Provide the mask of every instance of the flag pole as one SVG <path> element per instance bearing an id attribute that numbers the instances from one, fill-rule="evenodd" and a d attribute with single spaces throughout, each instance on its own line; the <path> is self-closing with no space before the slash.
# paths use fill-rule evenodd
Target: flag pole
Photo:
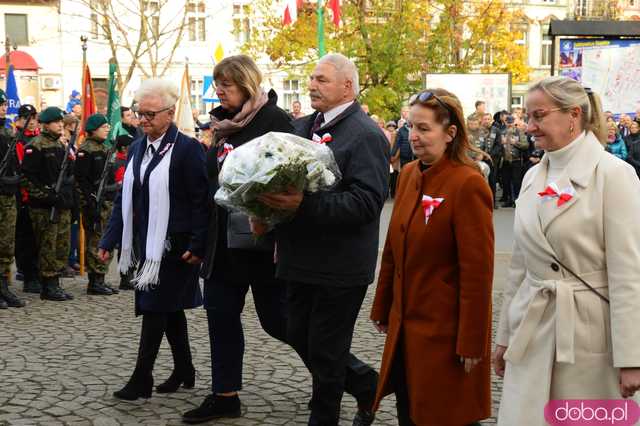
<path id="1" fill-rule="evenodd" d="M 82 214 L 80 214 L 79 224 L 79 252 L 80 274 L 81 276 L 85 274 L 85 234 L 83 225 Z M 81 84 L 85 85 L 84 84 L 84 80 L 86 73 L 86 60 L 87 42 L 88 38 L 84 35 L 80 37 L 82 45 L 81 45 L 83 53 L 82 64 L 82 71 Z M 84 123 L 85 122 L 81 121 L 76 128 L 76 132 L 80 132 L 80 129 L 84 129 Z M 84 113 L 85 107 L 85 96 L 82 96 L 81 104 L 81 108 Z M 84 94 L 84 86 L 82 92 Z"/>
<path id="2" fill-rule="evenodd" d="M 319 57 L 323 57 L 326 53 L 325 45 L 324 32 L 324 4 L 323 0 L 317 0 L 317 27 L 318 49 Z"/>

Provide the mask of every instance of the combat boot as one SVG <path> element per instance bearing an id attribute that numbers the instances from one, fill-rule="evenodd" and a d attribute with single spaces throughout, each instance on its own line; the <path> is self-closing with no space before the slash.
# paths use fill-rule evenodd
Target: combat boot
<path id="1" fill-rule="evenodd" d="M 103 275 L 101 280 L 99 275 L 101 274 L 89 273 L 89 282 L 87 288 L 87 294 L 92 295 L 113 295 L 112 291 L 108 288 L 104 286 Z"/>
<path id="2" fill-rule="evenodd" d="M 25 303 L 21 300 L 13 293 L 10 290 L 8 286 L 8 278 L 4 275 L 0 277 L 0 298 L 4 299 L 4 300 L 9 307 L 24 307 Z"/>
<path id="3" fill-rule="evenodd" d="M 0 309 L 8 309 L 8 306 L 6 302 L 1 298 L 0 299 Z"/>
<path id="4" fill-rule="evenodd" d="M 120 280 L 119 290 L 134 290 L 135 288 L 131 283 L 131 274 L 127 273 L 128 274 L 120 274 L 121 279 Z"/>
<path id="5" fill-rule="evenodd" d="M 23 292 L 27 293 L 40 294 L 42 291 L 42 287 L 41 282 L 36 279 L 32 279 L 34 280 L 25 280 L 23 283 Z"/>
<path id="6" fill-rule="evenodd" d="M 41 299 L 45 300 L 60 301 L 64 301 L 68 300 L 65 293 L 60 286 L 58 277 L 42 277 L 42 286 Z"/>

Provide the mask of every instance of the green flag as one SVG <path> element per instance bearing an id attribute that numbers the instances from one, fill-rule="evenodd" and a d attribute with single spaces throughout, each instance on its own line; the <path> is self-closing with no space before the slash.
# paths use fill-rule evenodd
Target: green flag
<path id="1" fill-rule="evenodd" d="M 121 105 L 117 89 L 116 76 L 116 66 L 114 63 L 110 63 L 109 68 L 109 85 L 107 118 L 111 127 L 111 129 L 105 144 L 106 146 L 111 147 L 117 137 L 129 133 L 122 127 L 120 107 Z"/>
<path id="2" fill-rule="evenodd" d="M 326 53 L 324 35 L 324 9 L 323 0 L 317 0 L 317 29 L 318 45 L 319 57 L 323 57 Z"/>

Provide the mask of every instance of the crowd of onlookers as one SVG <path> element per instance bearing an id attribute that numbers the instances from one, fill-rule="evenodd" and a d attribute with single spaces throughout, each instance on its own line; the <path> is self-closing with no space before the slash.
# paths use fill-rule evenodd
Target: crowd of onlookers
<path id="1" fill-rule="evenodd" d="M 494 195 L 494 208 L 505 207 L 514 207 L 524 175 L 529 169 L 540 161 L 544 152 L 536 147 L 535 138 L 527 133 L 527 113 L 522 107 L 514 107 L 511 112 L 504 110 L 492 114 L 487 111 L 485 101 L 476 101 L 475 111 L 467 117 L 466 123 L 471 143 L 480 150 L 480 154 L 473 153 L 474 157 L 489 183 Z M 605 112 L 608 128 L 608 141 L 605 147 L 607 151 L 631 164 L 640 177 L 640 107 L 633 118 L 627 114 L 620 114 L 618 121 L 610 111 Z M 396 121 L 386 121 L 375 115 L 370 116 L 377 123 L 389 140 L 391 147 L 391 171 L 390 194 L 393 198 L 400 169 L 407 163 L 415 159 L 409 141 L 408 107 L 402 107 L 400 118 Z"/>

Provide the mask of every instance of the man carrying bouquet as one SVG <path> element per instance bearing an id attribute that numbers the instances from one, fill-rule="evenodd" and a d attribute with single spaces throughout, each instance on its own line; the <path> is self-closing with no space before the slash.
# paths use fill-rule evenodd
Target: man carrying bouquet
<path id="1" fill-rule="evenodd" d="M 387 196 L 389 167 L 389 144 L 381 131 L 355 100 L 359 92 L 358 73 L 355 64 L 341 54 L 328 54 L 320 60 L 310 78 L 309 85 L 311 104 L 316 113 L 293 122 L 296 134 L 327 145 L 333 152 L 342 175 L 340 183 L 331 190 L 305 193 L 292 190 L 285 193 L 261 195 L 259 199 L 271 208 L 294 211 L 293 220 L 276 226 L 277 252 L 277 277 L 287 282 L 288 318 L 287 338 L 309 367 L 313 376 L 312 409 L 308 425 L 338 426 L 342 395 L 345 390 L 357 399 L 359 409 L 352 425 L 370 425 L 373 421 L 371 407 L 375 394 L 377 374 L 373 369 L 350 354 L 350 349 L 355 322 L 369 284 L 373 281 L 378 251 L 379 217 Z"/>

